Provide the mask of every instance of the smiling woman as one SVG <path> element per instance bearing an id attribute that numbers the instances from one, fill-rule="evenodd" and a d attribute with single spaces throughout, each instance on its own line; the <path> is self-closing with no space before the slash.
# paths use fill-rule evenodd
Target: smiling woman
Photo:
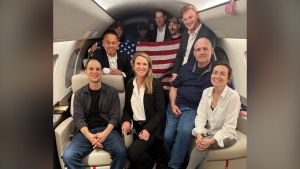
<path id="1" fill-rule="evenodd" d="M 230 80 L 232 68 L 226 63 L 217 63 L 214 67 L 211 76 L 211 80 L 213 87 L 206 88 L 203 92 L 202 98 L 199 104 L 197 111 L 197 115 L 195 121 L 195 127 L 192 131 L 192 133 L 196 138 L 196 145 L 192 151 L 190 157 L 189 163 L 187 169 L 195 169 L 199 165 L 199 169 L 205 169 L 207 160 L 206 156 L 211 149 L 215 149 L 226 148 L 232 146 L 237 140 L 236 125 L 237 127 L 237 119 L 239 115 L 240 105 L 240 99 L 238 93 L 227 86 L 227 84 Z"/>
<path id="2" fill-rule="evenodd" d="M 229 0 L 214 1 L 206 0 L 192 2 L 188 0 L 165 1 L 155 0 L 132 1 L 128 0 L 102 1 L 98 0 L 88 1 L 67 1 L 53 0 L 53 55 L 58 56 L 53 71 L 53 106 L 62 105 L 69 106 L 72 92 L 69 79 L 76 74 L 84 73 L 83 59 L 87 57 L 87 52 L 94 43 L 101 44 L 101 49 L 96 47 L 93 52 L 93 57 L 98 58 L 103 66 L 103 73 L 118 75 L 127 83 L 126 95 L 127 107 L 123 112 L 126 119 L 122 119 L 126 129 L 126 122 L 135 121 L 133 127 L 137 129 L 138 134 L 136 140 L 152 141 L 148 150 L 141 150 L 144 145 L 131 145 L 136 148 L 129 148 L 128 158 L 132 161 L 132 167 L 140 164 L 137 155 L 142 152 L 132 151 L 137 149 L 149 154 L 151 158 L 147 166 L 152 167 L 158 161 L 157 168 L 163 169 L 167 168 L 168 158 L 164 150 L 165 146 L 162 143 L 161 131 L 165 128 L 160 126 L 166 120 L 158 121 L 164 118 L 165 110 L 161 106 L 165 106 L 164 95 L 168 97 L 168 92 L 162 92 L 162 98 L 155 98 L 160 95 L 161 80 L 164 85 L 171 87 L 169 80 L 171 76 L 164 76 L 165 72 L 171 74 L 172 69 L 165 69 L 167 63 L 174 66 L 174 59 L 181 43 L 186 44 L 189 38 L 188 27 L 193 34 L 193 28 L 199 23 L 193 21 L 200 17 L 199 33 L 203 27 L 209 28 L 216 36 L 216 46 L 223 48 L 234 71 L 234 79 L 236 90 L 243 98 L 243 105 L 247 106 L 247 87 L 246 82 L 247 76 L 244 56 L 241 57 L 242 53 L 247 50 L 246 22 L 247 14 L 247 0 L 239 0 L 234 2 L 233 15 L 225 14 L 225 5 Z M 127 40 L 133 40 L 137 35 L 137 30 L 147 29 L 147 35 L 158 26 L 166 24 L 173 17 L 178 19 L 177 23 L 180 23 L 180 34 L 186 32 L 186 38 L 181 38 L 172 50 L 176 51 L 173 58 L 169 53 L 161 54 L 162 47 L 170 46 L 165 42 L 147 42 L 139 43 L 126 41 L 119 44 L 118 38 L 122 31 Z M 230 152 L 213 150 L 208 155 L 208 167 L 216 169 L 224 168 L 225 162 L 222 158 L 211 158 L 211 153 L 215 154 L 219 157 L 219 153 L 225 152 L 227 158 L 230 154 L 230 169 L 246 169 L 247 149 L 241 149 L 244 153 L 240 156 Z M 194 17 L 182 16 L 180 9 L 189 4 L 195 6 L 198 10 L 192 11 Z M 155 12 L 158 8 L 164 10 L 166 15 L 165 23 L 155 21 Z M 133 53 L 129 55 L 127 50 L 124 54 L 126 42 L 131 52 L 142 46 L 147 46 L 148 50 L 137 50 L 146 54 L 139 53 L 137 57 L 133 57 Z M 198 59 L 202 62 L 208 61 L 206 48 L 200 48 L 197 52 Z M 86 167 L 105 167 L 93 164 L 100 164 L 88 156 L 85 162 Z M 247 143 L 238 139 L 237 143 L 230 147 L 234 152 Z M 218 74 L 213 83 L 220 86 L 226 81 Z M 156 149 L 151 145 L 156 145 L 160 142 L 160 152 L 147 151 Z M 103 33 L 107 30 L 116 32 L 104 38 Z M 96 72 L 90 77 L 96 81 L 98 76 Z M 114 30 L 110 29 L 115 22 L 118 29 Z M 139 22 L 147 24 L 139 29 Z M 193 93 L 187 96 L 191 98 L 197 94 Z M 70 59 L 72 69 L 68 68 Z M 61 160 L 61 168 L 64 168 L 64 164 Z M 162 75 L 157 77 L 153 72 Z M 210 50 L 212 60 L 214 55 Z M 149 60 L 147 54 L 154 60 Z M 162 73 L 162 68 L 167 71 Z M 185 52 L 179 55 L 185 56 Z M 234 28 L 228 25 L 235 25 Z M 64 121 L 62 118 L 57 121 Z M 162 79 L 156 79 L 152 76 Z"/>
<path id="3" fill-rule="evenodd" d="M 165 124 L 165 114 L 164 93 L 161 81 L 152 77 L 152 65 L 151 60 L 147 54 L 143 53 L 136 53 L 132 59 L 132 66 L 136 75 L 135 78 L 130 80 L 126 86 L 125 101 L 125 105 L 122 118 L 121 120 L 123 133 L 131 132 L 133 128 L 140 135 L 135 135 L 134 142 L 128 147 L 128 158 L 131 163 L 129 168 L 136 169 L 152 169 L 156 164 L 157 153 L 155 148 L 158 143 L 162 142 L 163 131 Z M 133 120 L 133 127 L 132 129 L 131 122 Z"/>

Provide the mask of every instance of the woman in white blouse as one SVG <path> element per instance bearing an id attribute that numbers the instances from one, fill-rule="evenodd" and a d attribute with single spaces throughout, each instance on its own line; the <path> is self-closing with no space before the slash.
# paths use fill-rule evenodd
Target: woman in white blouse
<path id="1" fill-rule="evenodd" d="M 197 137 L 196 141 L 196 145 L 191 153 L 189 163 L 186 169 L 195 169 L 199 165 L 201 169 L 205 169 L 206 167 L 207 156 L 210 149 L 226 148 L 232 145 L 236 142 L 237 137 L 236 130 L 237 123 L 237 119 L 239 115 L 240 105 L 240 98 L 237 92 L 228 87 L 227 85 L 230 81 L 232 76 L 232 69 L 229 64 L 222 62 L 224 63 L 217 63 L 214 67 L 211 76 L 211 82 L 214 86 L 204 90 L 202 97 L 197 110 L 197 115 L 195 119 L 195 128 L 192 130 L 192 134 Z"/>
<path id="2" fill-rule="evenodd" d="M 165 123 L 165 108 L 164 93 L 161 81 L 157 79 L 153 78 L 152 69 L 152 62 L 148 55 L 144 53 L 136 53 L 132 59 L 132 68 L 135 73 L 135 77 L 128 82 L 126 86 L 125 99 L 125 104 L 121 121 L 122 127 L 122 132 L 124 133 L 133 132 L 135 137 L 133 143 L 128 148 L 128 158 L 130 162 L 129 169 L 151 169 L 155 164 L 155 150 L 155 145 L 163 139 L 163 130 Z M 133 121 L 133 126 L 136 131 L 132 130 L 131 121 Z"/>

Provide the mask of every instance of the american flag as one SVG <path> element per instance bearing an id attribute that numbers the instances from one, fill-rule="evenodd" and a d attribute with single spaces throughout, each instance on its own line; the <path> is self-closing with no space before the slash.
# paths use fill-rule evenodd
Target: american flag
<path id="1" fill-rule="evenodd" d="M 172 76 L 171 72 L 172 70 L 176 55 L 179 47 L 180 41 L 181 40 L 172 40 L 174 41 L 158 42 L 139 42 L 138 44 L 135 42 L 120 42 L 118 50 L 122 53 L 124 53 L 128 54 L 128 58 L 131 62 L 132 56 L 133 56 L 135 52 L 144 52 L 149 55 L 152 61 L 153 71 L 153 76 L 156 78 L 160 79 L 162 81 L 163 87 L 167 94 L 170 89 L 171 85 L 170 80 Z M 97 42 L 98 49 L 104 48 L 103 47 L 101 42 Z"/>
<path id="2" fill-rule="evenodd" d="M 126 53 L 128 56 L 128 58 L 130 61 L 133 56 L 136 50 L 136 42 L 120 42 L 118 49 L 121 53 Z M 103 48 L 102 43 L 103 42 L 97 42 L 96 44 L 98 47 L 98 49 L 102 49 Z"/>
<path id="3" fill-rule="evenodd" d="M 171 72 L 172 70 L 176 55 L 179 47 L 180 41 L 181 40 L 172 40 L 174 41 L 158 42 L 139 42 L 136 47 L 136 52 L 144 52 L 149 55 L 152 61 L 153 71 L 153 73 L 154 77 L 159 79 L 162 81 L 163 87 L 167 94 L 170 89 L 171 85 L 170 80 L 172 76 Z"/>

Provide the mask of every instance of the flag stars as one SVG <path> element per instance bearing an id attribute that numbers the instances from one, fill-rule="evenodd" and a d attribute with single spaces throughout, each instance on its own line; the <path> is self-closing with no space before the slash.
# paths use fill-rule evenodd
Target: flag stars
<path id="1" fill-rule="evenodd" d="M 134 42 L 130 42 L 126 41 L 128 42 L 120 42 L 119 47 L 118 45 L 118 50 L 120 53 L 124 53 L 128 55 L 128 59 L 131 60 L 131 57 L 132 59 L 134 52 L 135 54 L 136 47 L 136 43 Z M 102 42 L 97 42 L 96 44 L 98 48 L 99 49 L 103 49 L 102 44 Z"/>

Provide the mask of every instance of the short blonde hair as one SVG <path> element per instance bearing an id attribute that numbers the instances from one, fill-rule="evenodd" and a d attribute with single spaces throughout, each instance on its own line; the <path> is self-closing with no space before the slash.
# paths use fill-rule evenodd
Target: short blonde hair
<path id="1" fill-rule="evenodd" d="M 188 4 L 184 6 L 181 10 L 181 15 L 183 15 L 186 11 L 190 10 L 190 9 L 194 11 L 196 15 L 197 14 L 198 16 L 198 11 L 196 7 L 195 6 L 191 4 Z"/>

